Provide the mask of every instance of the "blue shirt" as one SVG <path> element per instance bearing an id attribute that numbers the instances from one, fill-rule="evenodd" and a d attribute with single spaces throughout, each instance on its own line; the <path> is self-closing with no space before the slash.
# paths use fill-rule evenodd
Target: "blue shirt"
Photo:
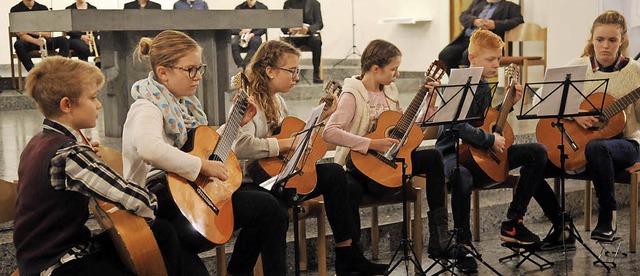
<path id="1" fill-rule="evenodd" d="M 176 2 L 175 1 L 173 8 L 174 10 L 181 9 L 185 9 L 204 10 L 208 10 L 208 4 L 203 0 L 196 0 L 192 3 L 188 1 L 184 0 L 180 0 Z"/>

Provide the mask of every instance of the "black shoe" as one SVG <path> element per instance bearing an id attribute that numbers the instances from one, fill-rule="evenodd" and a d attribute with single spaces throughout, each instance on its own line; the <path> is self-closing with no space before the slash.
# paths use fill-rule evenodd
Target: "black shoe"
<path id="1" fill-rule="evenodd" d="M 318 84 L 322 84 L 323 82 L 323 80 L 318 77 L 314 77 L 313 79 L 313 83 Z"/>
<path id="2" fill-rule="evenodd" d="M 524 226 L 522 218 L 521 219 L 513 220 L 503 221 L 501 225 L 501 235 L 500 240 L 510 243 L 515 243 L 525 245 L 530 245 L 540 243 L 540 238 Z"/>
<path id="3" fill-rule="evenodd" d="M 563 249 L 573 251 L 571 250 L 575 250 L 575 239 L 573 235 L 571 235 L 569 227 L 567 226 L 556 225 L 552 227 L 552 228 L 542 242 L 543 243 L 540 249 L 543 251 L 550 251 Z"/>
<path id="4" fill-rule="evenodd" d="M 469 274 L 473 274 L 478 272 L 478 267 L 477 263 L 475 259 L 465 244 L 460 244 L 457 251 L 456 255 L 455 266 L 461 273 Z"/>
<path id="5" fill-rule="evenodd" d="M 358 247 L 354 243 L 350 246 L 346 247 L 336 247 L 335 250 L 336 255 L 335 268 L 337 276 L 357 274 L 358 275 L 384 275 L 387 271 L 389 267 L 387 264 L 379 264 L 371 262 L 364 257 Z"/>
<path id="6" fill-rule="evenodd" d="M 441 207 L 428 212 L 429 237 L 428 244 L 428 254 L 430 258 L 437 259 L 451 259 L 455 258 L 455 242 L 453 241 L 453 237 L 448 227 L 448 212 L 446 207 Z"/>
<path id="7" fill-rule="evenodd" d="M 610 242 L 615 239 L 615 235 L 617 231 L 616 220 L 616 211 L 611 211 L 601 210 L 598 216 L 598 220 L 597 224 L 595 228 L 591 233 L 591 239 L 596 240 Z"/>

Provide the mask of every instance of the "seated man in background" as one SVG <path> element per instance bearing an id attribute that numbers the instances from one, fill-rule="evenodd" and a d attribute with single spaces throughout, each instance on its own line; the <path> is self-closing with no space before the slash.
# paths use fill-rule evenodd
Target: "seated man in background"
<path id="1" fill-rule="evenodd" d="M 67 38 L 63 36 L 59 37 L 52 37 L 52 32 L 18 32 L 17 35 L 19 39 L 14 43 L 14 48 L 19 59 L 28 72 L 34 67 L 34 65 L 28 52 L 39 50 L 46 44 L 46 49 L 51 50 L 58 49 L 60 55 L 67 57 L 69 53 L 69 42 Z M 23 0 L 14 6 L 10 10 L 11 13 L 18 12 L 43 11 L 48 11 L 47 7 L 38 3 L 34 0 Z"/>
<path id="2" fill-rule="evenodd" d="M 91 49 L 90 47 L 91 43 L 97 42 L 96 33 L 93 34 L 96 41 L 92 42 L 90 37 L 89 32 L 75 31 L 66 32 L 69 38 L 70 49 L 74 50 L 79 59 L 84 61 L 88 61 L 88 58 L 91 53 Z M 96 7 L 89 3 L 84 0 L 76 0 L 76 2 L 66 7 L 65 9 L 78 9 L 82 10 L 91 9 L 97 9 Z M 96 66 L 100 67 L 99 62 L 100 61 L 96 61 Z"/>
<path id="3" fill-rule="evenodd" d="M 467 49 L 469 44 L 469 39 L 472 33 L 477 29 L 485 29 L 490 30 L 499 36 L 504 40 L 504 33 L 524 22 L 521 13 L 521 6 L 512 2 L 501 0 L 473 0 L 469 7 L 461 13 L 459 20 L 464 28 L 460 34 L 447 46 L 439 53 L 439 59 L 445 62 L 447 66 L 447 74 L 450 74 L 450 68 L 457 68 L 461 65 L 469 66 L 468 53 Z"/>
<path id="4" fill-rule="evenodd" d="M 231 46 L 233 59 L 238 69 L 244 71 L 245 66 L 247 65 L 257 50 L 262 43 L 262 38 L 260 37 L 266 33 L 266 29 L 248 29 L 236 29 L 232 30 L 232 37 Z M 268 7 L 262 3 L 256 0 L 247 0 L 235 7 L 236 10 L 247 9 L 268 9 Z M 241 56 L 241 48 L 246 49 L 246 55 L 244 59 Z"/>
<path id="5" fill-rule="evenodd" d="M 286 0 L 282 9 L 303 9 L 303 26 L 292 28 L 282 28 L 282 32 L 291 36 L 287 41 L 296 47 L 306 45 L 310 47 L 312 52 L 313 74 L 313 83 L 322 83 L 323 81 L 320 77 L 320 64 L 322 40 L 319 32 L 323 27 L 320 3 L 316 0 Z"/>
<path id="6" fill-rule="evenodd" d="M 207 3 L 203 0 L 179 0 L 174 3 L 173 8 L 174 10 L 183 9 L 204 10 L 208 10 L 209 8 Z"/>
<path id="7" fill-rule="evenodd" d="M 158 3 L 152 1 L 146 0 L 137 0 L 127 3 L 125 3 L 124 8 L 125 9 L 161 9 L 161 5 Z"/>

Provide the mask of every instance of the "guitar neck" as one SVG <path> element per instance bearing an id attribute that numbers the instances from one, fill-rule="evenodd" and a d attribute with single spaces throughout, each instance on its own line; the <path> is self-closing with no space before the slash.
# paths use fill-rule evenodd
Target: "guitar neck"
<path id="1" fill-rule="evenodd" d="M 502 130 L 504 129 L 504 125 L 506 124 L 509 113 L 514 104 L 512 99 L 515 93 L 515 81 L 512 81 L 511 85 L 508 88 L 508 90 L 502 103 L 499 115 L 496 121 L 495 128 L 495 132 L 502 134 Z"/>
<path id="2" fill-rule="evenodd" d="M 607 119 L 612 117 L 623 110 L 628 106 L 636 101 L 640 98 L 640 88 L 636 88 L 628 94 L 617 100 L 614 103 L 603 109 L 604 114 Z"/>
<path id="3" fill-rule="evenodd" d="M 422 86 L 410 104 L 401 117 L 394 131 L 392 132 L 391 137 L 397 139 L 401 138 L 410 130 L 412 125 L 425 97 L 425 96 L 428 91 L 424 86 Z"/>
<path id="4" fill-rule="evenodd" d="M 234 142 L 238 135 L 240 130 L 240 123 L 243 117 L 247 107 L 247 100 L 248 96 L 243 90 L 239 95 L 238 99 L 232 110 L 231 114 L 219 141 L 218 142 L 212 155 L 212 159 L 218 161 L 225 163 L 232 149 L 233 142 Z"/>

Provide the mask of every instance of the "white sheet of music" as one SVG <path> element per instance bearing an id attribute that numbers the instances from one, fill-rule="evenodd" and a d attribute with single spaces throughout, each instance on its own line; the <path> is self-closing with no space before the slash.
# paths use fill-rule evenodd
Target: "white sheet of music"
<path id="1" fill-rule="evenodd" d="M 558 115 L 563 91 L 562 83 L 556 84 L 546 84 L 542 86 L 539 93 L 543 100 L 539 108 L 537 115 L 541 116 Z M 587 66 L 586 64 L 583 65 L 569 66 L 554 68 L 548 68 L 545 74 L 544 82 L 554 82 L 565 81 L 567 74 L 571 74 L 571 80 L 584 80 L 586 76 Z M 583 98 L 578 91 L 582 91 L 584 82 L 574 82 L 573 86 L 569 86 L 567 100 L 563 114 L 574 114 L 578 113 L 580 105 L 583 100 Z"/>
<path id="2" fill-rule="evenodd" d="M 465 85 L 471 76 L 471 91 L 468 92 L 465 98 L 460 115 L 460 118 L 455 119 L 465 119 L 471 104 L 474 97 L 473 93 L 477 90 L 478 84 L 481 78 L 483 69 L 482 67 L 470 67 L 472 68 L 451 69 L 450 77 L 447 86 L 460 85 Z M 444 104 L 434 116 L 433 122 L 448 122 L 453 120 L 458 109 L 458 107 L 462 98 L 462 86 L 458 87 L 447 87 L 445 91 L 441 91 Z"/>
<path id="3" fill-rule="evenodd" d="M 296 167 L 301 160 L 302 155 L 307 147 L 310 139 L 314 132 L 310 128 L 316 127 L 323 110 L 325 106 L 324 102 L 319 105 L 311 110 L 310 115 L 306 122 L 304 129 L 300 132 L 301 134 L 296 137 L 295 142 L 297 145 L 294 152 L 289 160 L 279 174 L 267 180 L 260 184 L 260 186 L 268 190 L 271 190 L 274 184 L 280 179 L 282 179 L 293 173 Z"/>

